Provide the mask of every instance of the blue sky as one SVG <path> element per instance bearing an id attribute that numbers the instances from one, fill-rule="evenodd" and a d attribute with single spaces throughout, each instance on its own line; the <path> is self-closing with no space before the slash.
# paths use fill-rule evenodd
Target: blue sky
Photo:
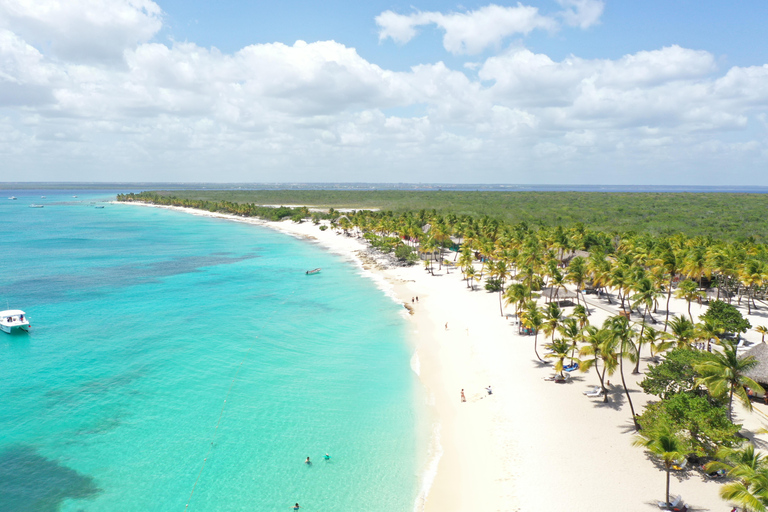
<path id="1" fill-rule="evenodd" d="M 768 49 L 763 34 L 768 2 L 560 0 L 519 2 L 297 2 L 102 0 L 35 1 L 0 0 L 0 155 L 0 181 L 166 181 L 271 182 L 308 181 L 593 184 L 691 184 L 768 185 Z"/>

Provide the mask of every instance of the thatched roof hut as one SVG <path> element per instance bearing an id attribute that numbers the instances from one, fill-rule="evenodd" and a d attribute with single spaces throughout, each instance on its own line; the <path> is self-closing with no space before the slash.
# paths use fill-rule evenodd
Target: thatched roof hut
<path id="1" fill-rule="evenodd" d="M 546 298 L 549 300 L 553 300 L 556 296 L 558 300 L 572 299 L 577 297 L 577 293 L 561 287 L 557 292 L 555 287 L 548 287 L 541 290 L 541 296 Z"/>
<path id="2" fill-rule="evenodd" d="M 760 342 L 753 347 L 746 351 L 739 357 L 743 358 L 749 356 L 753 356 L 757 359 L 758 363 L 755 367 L 748 371 L 746 375 L 761 384 L 768 385 L 768 343 Z"/>

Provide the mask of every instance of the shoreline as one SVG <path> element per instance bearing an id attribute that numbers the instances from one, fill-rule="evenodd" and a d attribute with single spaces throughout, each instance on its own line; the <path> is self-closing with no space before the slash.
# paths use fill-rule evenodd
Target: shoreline
<path id="1" fill-rule="evenodd" d="M 499 313 L 498 293 L 467 289 L 458 269 L 436 269 L 434 277 L 420 267 L 390 267 L 367 251 L 365 241 L 330 230 L 321 231 L 313 223 L 274 222 L 179 207 L 132 203 L 263 226 L 315 243 L 355 264 L 365 277 L 370 277 L 383 292 L 404 306 L 417 296 L 407 321 L 414 353 L 411 360 L 412 370 L 418 375 L 438 419 L 437 431 L 429 433 L 438 443 L 434 456 L 420 471 L 415 510 L 433 511 L 464 510 L 532 511 L 559 508 L 571 511 L 618 510 L 658 510 L 656 499 L 663 499 L 664 473 L 648 460 L 644 451 L 631 445 L 632 432 L 629 408 L 620 385 L 610 385 L 611 401 L 607 404 L 587 398 L 582 392 L 598 381 L 593 372 L 574 374 L 571 382 L 562 386 L 542 379 L 553 372 L 533 357 L 533 337 L 518 335 L 514 323 Z M 720 482 L 707 480 L 694 471 L 673 475 L 670 493 L 680 494 L 694 510 L 725 510 L 728 504 L 719 498 Z M 751 415 L 738 405 L 734 408 L 735 421 L 752 433 L 766 425 L 768 407 Z M 643 375 L 625 374 L 637 412 L 654 396 L 645 395 L 637 384 Z M 617 308 L 590 297 L 591 323 L 598 325 Z M 687 312 L 686 302 L 674 298 L 670 310 L 675 314 Z M 752 330 L 743 336 L 751 342 L 760 342 L 760 336 Z M 460 389 L 465 389 L 467 403 L 459 402 Z M 704 312 L 705 308 L 694 304 L 694 316 Z M 752 315 L 753 326 L 764 322 L 763 318 Z M 484 393 L 487 385 L 493 386 L 493 396 Z M 646 365 L 648 354 L 644 354 L 641 372 Z M 547 342 L 541 334 L 538 346 Z M 620 381 L 617 373 L 610 380 Z"/>

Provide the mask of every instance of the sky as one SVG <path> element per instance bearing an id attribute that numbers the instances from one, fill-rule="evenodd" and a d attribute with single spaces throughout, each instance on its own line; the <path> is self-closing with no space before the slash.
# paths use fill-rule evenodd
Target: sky
<path id="1" fill-rule="evenodd" d="M 238 183 L 340 182 L 768 186 L 768 45 L 765 38 L 766 0 L 721 1 L 531 0 L 518 2 L 360 1 L 337 0 L 265 2 L 177 0 L 0 0 L 0 181 L 207 182 Z"/>

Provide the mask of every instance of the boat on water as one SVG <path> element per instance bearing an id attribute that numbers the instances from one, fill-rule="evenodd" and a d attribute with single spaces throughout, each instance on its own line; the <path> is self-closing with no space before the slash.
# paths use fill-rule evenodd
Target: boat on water
<path id="1" fill-rule="evenodd" d="M 76 195 L 71 196 L 74 198 L 75 198 L 79 197 Z"/>
<path id="2" fill-rule="evenodd" d="M 106 207 L 103 205 L 98 205 L 94 207 L 97 209 L 102 209 Z"/>
<path id="3" fill-rule="evenodd" d="M 18 199 L 14 196 L 11 196 L 7 199 L 12 200 L 16 200 Z"/>
<path id="4" fill-rule="evenodd" d="M 32 208 L 42 208 L 45 206 L 41 205 L 35 204 L 30 204 L 29 207 Z"/>
<path id="5" fill-rule="evenodd" d="M 46 199 L 46 196 L 41 196 L 41 199 Z"/>
<path id="6" fill-rule="evenodd" d="M 322 268 L 318 268 L 314 269 L 306 271 L 306 274 L 309 275 L 320 273 L 321 269 Z"/>
<path id="7" fill-rule="evenodd" d="M 8 310 L 4 311 L 0 311 L 0 330 L 10 334 L 12 331 L 21 329 L 27 331 L 30 325 L 23 311 L 19 310 Z"/>

